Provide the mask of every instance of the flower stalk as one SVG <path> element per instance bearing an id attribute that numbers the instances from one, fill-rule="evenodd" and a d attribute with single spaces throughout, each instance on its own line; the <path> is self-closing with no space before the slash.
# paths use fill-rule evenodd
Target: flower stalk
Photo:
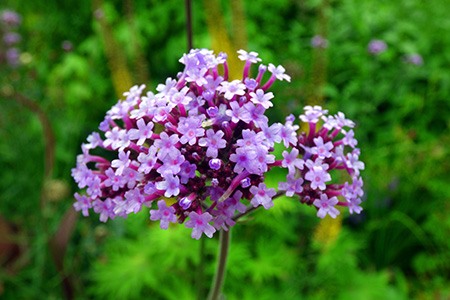
<path id="1" fill-rule="evenodd" d="M 224 281 L 225 277 L 227 257 L 228 255 L 231 235 L 230 237 L 230 229 L 226 230 L 221 229 L 219 236 L 219 254 L 216 271 L 214 277 L 210 291 L 207 300 L 216 300 L 220 299 L 221 294 Z"/>

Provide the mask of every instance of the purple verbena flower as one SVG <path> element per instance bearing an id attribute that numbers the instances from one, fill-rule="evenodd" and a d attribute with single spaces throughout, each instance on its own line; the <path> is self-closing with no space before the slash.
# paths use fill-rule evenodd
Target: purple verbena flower
<path id="1" fill-rule="evenodd" d="M 267 188 L 265 184 L 264 183 L 260 183 L 257 188 L 255 185 L 250 188 L 250 191 L 253 195 L 253 199 L 252 197 L 251 204 L 255 207 L 261 205 L 266 209 L 267 209 L 271 208 L 274 204 L 273 203 L 272 198 L 276 193 L 275 189 L 271 188 Z"/>
<path id="2" fill-rule="evenodd" d="M 89 209 L 92 208 L 92 200 L 88 197 L 84 195 L 81 195 L 77 193 L 75 193 L 75 199 L 78 201 L 73 204 L 73 206 L 76 211 L 82 211 L 83 216 L 89 216 Z"/>
<path id="3" fill-rule="evenodd" d="M 138 145 L 143 145 L 146 139 L 149 139 L 152 135 L 153 134 L 152 130 L 154 126 L 155 125 L 151 122 L 150 121 L 147 125 L 143 119 L 139 119 L 136 124 L 137 124 L 138 129 L 134 129 L 134 128 L 130 129 L 128 133 L 131 140 L 139 140 L 135 143 Z"/>
<path id="4" fill-rule="evenodd" d="M 311 187 L 312 189 L 316 189 L 325 190 L 326 186 L 325 182 L 331 181 L 331 177 L 329 173 L 321 167 L 317 166 L 313 166 L 305 175 L 305 179 L 310 181 L 311 183 Z"/>
<path id="5" fill-rule="evenodd" d="M 208 223 L 211 222 L 212 218 L 211 213 L 210 215 L 207 211 L 206 213 L 198 214 L 199 213 L 193 211 L 189 215 L 190 219 L 184 224 L 188 228 L 193 228 L 192 235 L 191 233 L 192 238 L 196 239 L 198 240 L 201 236 L 203 233 L 207 236 L 211 238 L 214 233 L 216 230 L 213 226 Z"/>
<path id="6" fill-rule="evenodd" d="M 206 137 L 201 138 L 198 143 L 199 145 L 203 147 L 207 147 L 206 154 L 206 156 L 210 157 L 215 158 L 218 156 L 218 150 L 226 147 L 226 140 L 223 139 L 224 133 L 221 129 L 216 132 L 215 133 L 213 129 L 208 129 L 206 132 Z"/>
<path id="7" fill-rule="evenodd" d="M 298 158 L 299 154 L 299 152 L 295 147 L 290 153 L 284 150 L 282 154 L 284 159 L 283 158 L 282 165 L 283 167 L 288 168 L 290 174 L 294 174 L 296 171 L 296 169 L 301 170 L 303 170 L 304 165 L 304 161 L 302 159 Z"/>
<path id="8" fill-rule="evenodd" d="M 274 205 L 273 198 L 283 194 L 289 197 L 298 196 L 300 203 L 318 207 L 318 217 L 337 216 L 335 205 L 347 207 L 350 213 L 360 213 L 362 209 L 363 183 L 359 172 L 364 169 L 353 128 L 355 124 L 341 113 L 331 116 L 321 106 L 307 106 L 299 119 L 308 124 L 301 126 L 293 123 L 298 119 L 293 115 L 286 116 L 284 123 L 270 124 L 265 111 L 273 106 L 274 94 L 268 90 L 276 80 L 291 80 L 282 66 L 259 64 L 257 76 L 251 77 L 251 65 L 261 61 L 256 52 L 239 51 L 239 58 L 245 61 L 242 78 L 229 81 L 229 68 L 226 54 L 215 55 L 208 49 L 193 49 L 179 60 L 185 67 L 175 79 L 169 78 L 162 84 L 157 85 L 156 92 L 144 91 L 146 85 L 136 85 L 124 94 L 124 99 L 114 104 L 98 127 L 101 132 L 93 132 L 81 146 L 82 153 L 77 156 L 77 165 L 72 170 L 72 176 L 83 193 L 76 193 L 74 208 L 87 217 L 91 208 L 98 214 L 102 222 L 140 212 L 144 206 L 150 207 L 150 220 L 160 220 L 160 228 L 167 229 L 170 223 L 183 223 L 192 230 L 192 237 L 198 239 L 204 234 L 210 238 L 217 229 L 226 230 L 235 225 L 237 219 L 260 206 L 268 209 Z M 266 177 L 273 168 L 285 169 L 287 175 L 275 189 L 266 187 Z M 265 83 L 263 78 L 267 70 L 272 74 Z M 336 202 L 338 197 L 344 198 L 343 202 Z"/>
<path id="9" fill-rule="evenodd" d="M 286 196 L 291 197 L 295 194 L 300 193 L 303 191 L 303 184 L 304 180 L 301 178 L 295 178 L 295 176 L 291 174 L 288 174 L 287 178 L 287 182 L 279 182 L 278 186 L 279 190 L 286 191 Z"/>
<path id="10" fill-rule="evenodd" d="M 328 47 L 328 40 L 323 37 L 324 36 L 318 35 L 316 35 L 311 38 L 311 46 L 314 48 L 319 48 L 324 49 Z"/>
<path id="11" fill-rule="evenodd" d="M 254 104 L 258 104 L 262 105 L 265 109 L 267 109 L 273 106 L 272 102 L 270 101 L 274 96 L 272 92 L 266 93 L 261 89 L 259 89 L 255 91 L 257 92 L 250 92 L 249 94 L 251 98 L 250 99 Z"/>
<path id="12" fill-rule="evenodd" d="M 332 218 L 336 218 L 340 213 L 334 206 L 338 203 L 338 199 L 334 196 L 330 198 L 324 193 L 320 194 L 320 199 L 316 199 L 314 200 L 313 205 L 317 207 L 319 209 L 316 215 L 320 218 L 324 218 L 327 214 L 331 216 Z"/>
<path id="13" fill-rule="evenodd" d="M 167 207 L 166 202 L 163 200 L 159 200 L 157 203 L 158 209 L 156 210 L 150 210 L 150 220 L 155 221 L 159 220 L 160 222 L 160 228 L 163 229 L 168 229 L 169 223 L 174 223 L 178 220 L 175 214 L 175 209 L 171 206 Z"/>
<path id="14" fill-rule="evenodd" d="M 218 90 L 224 94 L 225 99 L 229 100 L 233 99 L 233 97 L 237 95 L 242 97 L 245 93 L 245 89 L 246 89 L 245 85 L 238 80 L 233 80 L 235 81 L 229 82 L 225 81 L 221 82 L 221 86 Z"/>
<path id="15" fill-rule="evenodd" d="M 387 49 L 387 44 L 382 40 L 376 39 L 374 39 L 370 41 L 368 45 L 368 50 L 370 54 L 376 55 L 381 54 L 381 53 L 386 51 Z"/>

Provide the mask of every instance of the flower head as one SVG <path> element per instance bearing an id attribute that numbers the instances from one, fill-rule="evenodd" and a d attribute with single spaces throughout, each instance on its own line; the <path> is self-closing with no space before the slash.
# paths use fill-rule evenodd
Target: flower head
<path id="1" fill-rule="evenodd" d="M 387 44 L 382 40 L 376 39 L 374 39 L 370 41 L 368 45 L 368 50 L 370 54 L 376 55 L 380 54 L 386 51 L 387 49 Z"/>
<path id="2" fill-rule="evenodd" d="M 271 64 L 259 66 L 255 79 L 250 76 L 250 65 L 261 61 L 256 52 L 239 51 L 239 58 L 246 61 L 242 80 L 228 80 L 227 56 L 223 54 L 215 55 L 211 50 L 197 49 L 191 51 L 180 59 L 185 68 L 176 79 L 169 78 L 156 88 L 156 93 L 144 92 L 145 85 L 135 86 L 124 94 L 124 100 L 117 103 L 108 111 L 97 132 L 90 134 L 82 147 L 82 153 L 77 158 L 77 165 L 72 171 L 72 176 L 84 193 L 76 193 L 74 208 L 87 217 L 91 209 L 98 214 L 102 222 L 150 208 L 150 220 L 160 221 L 160 227 L 167 230 L 169 223 L 183 223 L 192 230 L 192 237 L 198 239 L 204 234 L 210 238 L 220 228 L 225 230 L 234 225 L 237 218 L 257 207 L 271 208 L 277 195 L 276 189 L 267 187 L 265 181 L 267 172 L 273 168 L 286 168 L 286 180 L 281 179 L 277 189 L 290 197 L 297 195 L 301 202 L 312 206 L 320 203 L 320 216 L 337 214 L 331 207 L 338 205 L 347 206 L 351 213 L 359 213 L 363 190 L 360 170 L 364 169 L 364 163 L 359 160 L 359 151 L 353 130 L 353 123 L 342 114 L 331 116 L 319 106 L 307 106 L 300 119 L 309 124 L 310 132 L 301 132 L 293 114 L 287 117 L 285 123 L 270 124 L 265 111 L 273 106 L 274 93 L 267 91 L 276 80 L 290 80 L 283 67 Z M 353 181 L 340 184 L 331 184 L 333 172 L 347 172 Z M 277 161 L 274 144 L 281 144 L 283 158 Z M 263 76 L 267 69 L 272 75 L 263 83 Z M 334 195 L 343 197 L 345 201 L 336 203 Z"/>
<path id="3" fill-rule="evenodd" d="M 328 40 L 323 37 L 320 35 L 316 35 L 312 37 L 311 42 L 311 46 L 314 48 L 320 48 L 324 49 L 328 47 Z"/>

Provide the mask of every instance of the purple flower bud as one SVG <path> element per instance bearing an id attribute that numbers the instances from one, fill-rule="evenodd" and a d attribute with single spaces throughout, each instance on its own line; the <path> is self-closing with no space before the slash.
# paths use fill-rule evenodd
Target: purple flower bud
<path id="1" fill-rule="evenodd" d="M 246 78 L 244 81 L 245 84 L 248 90 L 251 91 L 255 90 L 258 85 L 258 83 L 255 79 L 251 78 Z"/>
<path id="2" fill-rule="evenodd" d="M 201 161 L 202 159 L 202 158 L 197 152 L 193 152 L 195 153 L 192 153 L 192 158 L 197 161 Z"/>
<path id="3" fill-rule="evenodd" d="M 209 107 L 207 110 L 208 116 L 212 118 L 216 117 L 219 111 L 219 109 L 215 106 L 213 107 Z"/>
<path id="4" fill-rule="evenodd" d="M 209 101 L 213 100 L 214 96 L 215 96 L 215 92 L 207 90 L 206 90 L 202 93 L 202 97 L 206 100 Z"/>
<path id="5" fill-rule="evenodd" d="M 214 158 L 209 161 L 209 165 L 212 170 L 219 170 L 221 168 L 222 162 L 221 160 L 217 158 Z"/>
<path id="6" fill-rule="evenodd" d="M 249 177 L 245 177 L 247 178 L 242 179 L 240 183 L 241 187 L 243 188 L 247 188 L 251 185 L 251 181 Z"/>
<path id="7" fill-rule="evenodd" d="M 187 197 L 182 197 L 184 198 L 180 199 L 179 204 L 182 209 L 185 210 L 189 209 L 190 205 L 191 207 L 192 201 Z"/>

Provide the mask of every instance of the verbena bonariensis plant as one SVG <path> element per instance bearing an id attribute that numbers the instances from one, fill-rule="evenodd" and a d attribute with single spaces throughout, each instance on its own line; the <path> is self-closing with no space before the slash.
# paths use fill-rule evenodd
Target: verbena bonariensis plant
<path id="1" fill-rule="evenodd" d="M 99 127 L 101 133 L 93 132 L 84 144 L 72 174 L 80 189 L 86 188 L 86 194 L 76 193 L 74 207 L 86 217 L 92 208 L 102 222 L 141 211 L 143 206 L 151 207 L 150 220 L 159 221 L 161 229 L 167 229 L 170 223 L 183 223 L 192 230 L 192 237 L 198 239 L 204 234 L 210 238 L 219 229 L 228 230 L 238 218 L 257 207 L 272 208 L 274 198 L 283 194 L 289 197 L 298 196 L 300 202 L 316 207 L 318 217 L 324 218 L 327 214 L 334 218 L 340 213 L 336 206 L 348 207 L 350 213 L 360 213 L 363 181 L 359 175 L 365 164 L 359 160 L 360 152 L 352 129 L 354 124 L 341 113 L 331 115 L 319 106 L 306 106 L 299 120 L 306 123 L 307 132 L 301 132 L 294 116 L 288 116 L 284 124 L 279 123 L 269 124 L 265 111 L 272 106 L 273 93 L 268 91 L 276 79 L 291 81 L 282 66 L 260 64 L 255 78 L 250 76 L 251 65 L 262 61 L 255 52 L 238 51 L 240 60 L 245 61 L 242 80 L 229 80 L 226 54 L 214 55 L 211 50 L 192 50 L 179 60 L 185 67 L 176 79 L 168 78 L 165 83 L 157 86 L 157 93 L 143 93 L 145 86 L 135 86 L 123 95 L 127 98 L 112 107 Z M 286 169 L 286 176 L 279 182 L 277 190 L 266 186 L 265 179 L 269 170 L 276 167 Z M 278 160 L 274 154 L 274 146 L 283 148 Z M 263 76 L 268 71 L 271 76 Z"/>

